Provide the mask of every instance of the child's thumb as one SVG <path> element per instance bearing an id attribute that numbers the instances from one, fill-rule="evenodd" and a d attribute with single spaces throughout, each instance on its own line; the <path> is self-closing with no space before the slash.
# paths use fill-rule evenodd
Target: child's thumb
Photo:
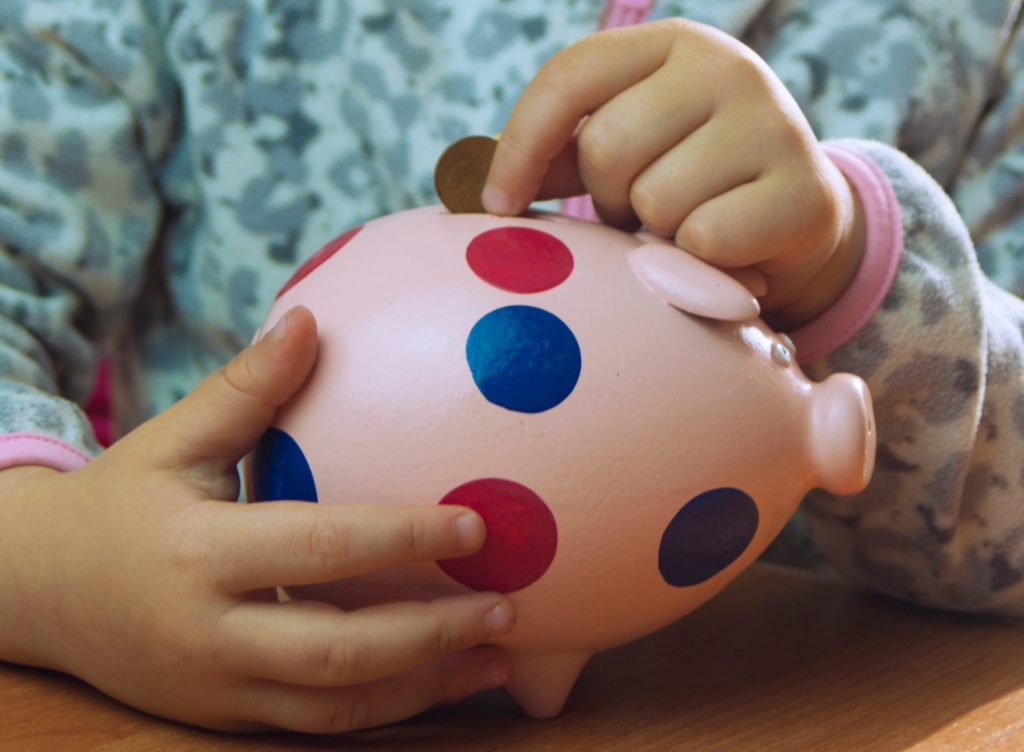
<path id="1" fill-rule="evenodd" d="M 158 462 L 168 467 L 181 468 L 204 464 L 232 467 L 253 448 L 273 419 L 277 409 L 295 393 L 308 376 L 316 359 L 317 343 L 316 322 L 308 309 L 297 307 L 285 314 L 272 329 L 219 370 L 202 381 L 193 392 L 143 428 L 153 431 L 151 446 L 156 445 Z"/>

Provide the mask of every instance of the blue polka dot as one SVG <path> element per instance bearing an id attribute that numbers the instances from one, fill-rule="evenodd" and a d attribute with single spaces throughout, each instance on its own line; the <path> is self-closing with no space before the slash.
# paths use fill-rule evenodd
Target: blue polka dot
<path id="1" fill-rule="evenodd" d="M 581 356 L 578 343 L 568 326 L 556 316 L 539 308 L 528 306 L 508 306 L 493 311 L 480 319 L 470 332 L 466 347 L 466 355 L 474 381 L 487 400 L 510 410 L 526 413 L 537 413 L 553 408 L 569 396 L 578 381 L 581 369 Z"/>
<path id="2" fill-rule="evenodd" d="M 252 460 L 253 488 L 256 501 L 292 500 L 317 502 L 318 498 L 312 473 L 308 463 L 301 449 L 292 437 L 283 430 L 270 428 L 265 433 L 254 451 Z"/>
<path id="3" fill-rule="evenodd" d="M 736 488 L 717 488 L 698 495 L 685 504 L 666 527 L 661 540 L 658 563 L 661 575 L 668 584 L 678 587 L 690 586 L 703 582 L 723 570 L 743 553 L 753 538 L 758 526 L 759 516 L 757 506 L 750 496 Z"/>

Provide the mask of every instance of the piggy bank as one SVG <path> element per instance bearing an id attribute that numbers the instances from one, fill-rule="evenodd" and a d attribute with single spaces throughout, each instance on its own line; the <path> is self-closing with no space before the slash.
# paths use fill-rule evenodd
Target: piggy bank
<path id="1" fill-rule="evenodd" d="M 282 289 L 261 330 L 299 303 L 311 309 L 320 327 L 319 357 L 307 384 L 279 412 L 250 461 L 247 482 L 252 500 L 301 499 L 319 503 L 458 504 L 476 509 L 487 523 L 487 542 L 478 554 L 298 590 L 298 596 L 327 600 L 347 610 L 398 598 L 427 600 L 476 589 L 507 592 L 516 607 L 517 625 L 500 643 L 512 658 L 511 697 L 532 718 L 557 715 L 589 656 L 663 627 L 710 599 L 760 555 L 813 486 L 841 494 L 863 489 L 873 468 L 875 433 L 869 393 L 860 378 L 844 373 L 813 384 L 797 368 L 790 343 L 761 322 L 756 298 L 742 283 L 654 236 L 630 234 L 597 224 L 544 213 L 510 218 L 427 207 L 383 217 L 343 234 L 311 258 Z"/>

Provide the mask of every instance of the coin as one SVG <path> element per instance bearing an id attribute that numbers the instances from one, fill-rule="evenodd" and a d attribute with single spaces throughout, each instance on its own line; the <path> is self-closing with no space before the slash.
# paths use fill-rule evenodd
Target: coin
<path id="1" fill-rule="evenodd" d="M 451 213 L 481 213 L 485 211 L 482 201 L 482 194 L 497 143 L 495 138 L 477 135 L 463 138 L 453 143 L 442 153 L 437 162 L 434 175 L 435 191 L 443 204 Z"/>

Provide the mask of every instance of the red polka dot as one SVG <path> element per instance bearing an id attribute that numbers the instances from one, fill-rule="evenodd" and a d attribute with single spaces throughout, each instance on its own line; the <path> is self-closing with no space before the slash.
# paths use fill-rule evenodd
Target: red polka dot
<path id="1" fill-rule="evenodd" d="M 441 500 L 440 504 L 454 504 L 471 508 L 480 514 L 486 524 L 487 538 L 483 548 L 475 554 L 465 557 L 441 560 L 437 564 L 452 578 L 473 589 L 509 592 L 522 589 L 539 579 L 547 570 L 553 560 L 557 545 L 557 528 L 553 514 L 543 500 L 529 488 L 509 480 L 494 478 L 473 480 L 455 488 Z"/>
<path id="2" fill-rule="evenodd" d="M 517 293 L 535 293 L 554 288 L 568 278 L 573 269 L 574 259 L 568 247 L 559 239 L 543 231 L 525 227 L 502 227 L 487 231 L 473 238 L 467 249 L 467 262 L 478 277 L 498 288 Z"/>
<path id="3" fill-rule="evenodd" d="M 324 263 L 358 234 L 363 226 L 358 226 L 343 233 L 327 244 L 318 251 L 305 262 L 300 267 L 278 292 L 274 299 L 279 298 Z"/>

